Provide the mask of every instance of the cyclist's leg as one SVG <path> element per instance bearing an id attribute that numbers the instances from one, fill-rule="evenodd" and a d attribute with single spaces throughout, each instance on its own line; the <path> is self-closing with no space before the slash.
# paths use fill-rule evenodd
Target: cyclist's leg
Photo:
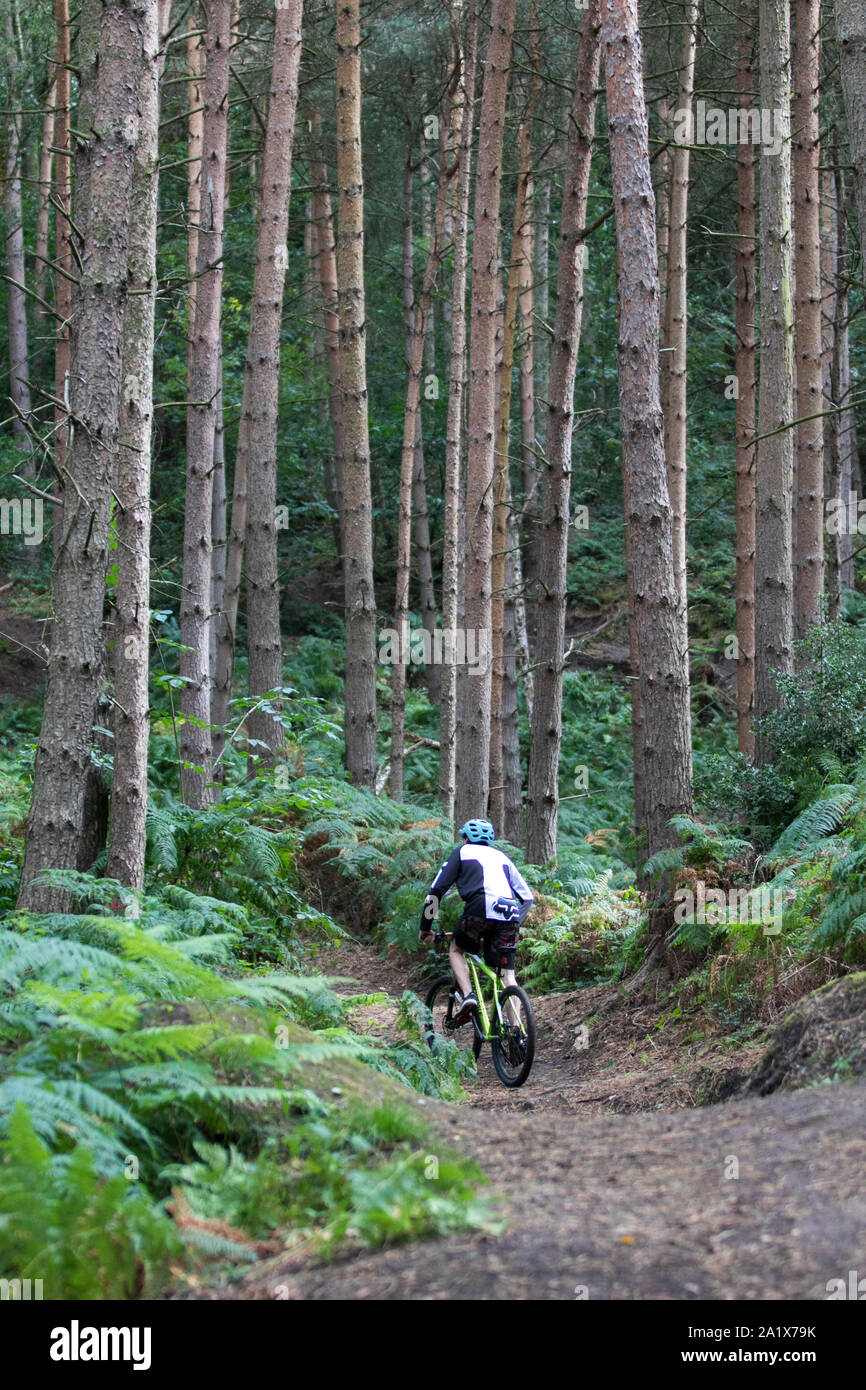
<path id="1" fill-rule="evenodd" d="M 463 951 L 456 945 L 452 936 L 449 951 L 449 962 L 454 974 L 461 993 L 464 997 L 471 992 L 471 982 Z"/>

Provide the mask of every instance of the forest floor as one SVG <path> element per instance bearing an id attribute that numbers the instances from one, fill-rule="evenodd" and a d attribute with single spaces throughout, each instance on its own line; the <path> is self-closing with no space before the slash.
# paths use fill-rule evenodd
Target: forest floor
<path id="1" fill-rule="evenodd" d="M 733 1049 L 720 1033 L 688 1034 L 681 1019 L 664 1019 L 647 1000 L 615 1004 L 609 986 L 536 998 L 539 1034 L 536 1064 L 524 1088 L 509 1092 L 498 1083 L 486 1048 L 464 1105 L 414 1099 L 427 1116 L 437 1143 L 477 1159 L 489 1179 L 489 1191 L 506 1226 L 499 1235 L 478 1231 L 342 1256 L 322 1265 L 290 1252 L 255 1268 L 228 1288 L 197 1291 L 200 1298 L 289 1299 L 824 1299 L 828 1281 L 866 1267 L 866 1197 L 861 1180 L 866 1158 L 866 1083 L 847 1082 L 702 1106 L 708 1088 L 744 1075 L 764 1049 L 757 1042 Z M 315 969 L 352 978 L 336 987 L 344 994 L 384 990 L 390 1000 L 356 1008 L 354 1026 L 390 1034 L 407 968 L 363 945 L 319 953 Z"/>

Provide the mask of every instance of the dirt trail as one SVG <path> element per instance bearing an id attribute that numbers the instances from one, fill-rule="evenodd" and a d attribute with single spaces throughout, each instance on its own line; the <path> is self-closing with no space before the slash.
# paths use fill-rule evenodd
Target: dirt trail
<path id="1" fill-rule="evenodd" d="M 695 1108 L 703 1082 L 722 1070 L 750 1064 L 760 1047 L 730 1058 L 718 1039 L 670 1040 L 639 1014 L 615 1023 L 609 1014 L 583 1038 L 578 1029 L 610 989 L 539 998 L 539 1052 L 530 1080 L 516 1093 L 500 1087 L 486 1049 L 466 1106 L 425 1103 L 437 1141 L 479 1160 L 508 1224 L 501 1236 L 474 1232 L 344 1258 L 322 1268 L 300 1267 L 288 1257 L 250 1274 L 219 1297 L 271 1298 L 314 1299 L 824 1299 L 828 1281 L 857 1268 L 866 1274 L 866 1194 L 861 1183 L 866 1159 L 866 1083 L 852 1082 Z M 363 947 L 325 954 L 316 968 L 357 978 L 343 993 L 380 988 L 399 998 L 406 973 Z M 367 1026 L 387 1030 L 393 1010 L 367 1005 Z"/>

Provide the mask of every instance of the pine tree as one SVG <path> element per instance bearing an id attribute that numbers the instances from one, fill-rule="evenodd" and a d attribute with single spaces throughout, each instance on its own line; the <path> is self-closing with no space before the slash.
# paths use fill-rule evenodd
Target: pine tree
<path id="1" fill-rule="evenodd" d="M 103 601 L 108 552 L 111 488 L 117 455 L 128 251 L 145 18 L 157 0 L 88 0 L 80 19 L 81 90 L 77 121 L 75 225 L 79 239 L 78 254 L 86 270 L 77 288 L 70 361 L 70 410 L 77 424 L 69 456 L 63 540 L 58 549 L 52 577 L 53 630 L 41 731 L 37 750 L 18 905 L 29 911 L 64 910 L 68 895 L 37 882 L 37 876 L 47 867 L 76 868 L 83 830 L 84 802 L 103 654 Z M 106 218 L 110 218 L 111 236 L 105 234 Z"/>

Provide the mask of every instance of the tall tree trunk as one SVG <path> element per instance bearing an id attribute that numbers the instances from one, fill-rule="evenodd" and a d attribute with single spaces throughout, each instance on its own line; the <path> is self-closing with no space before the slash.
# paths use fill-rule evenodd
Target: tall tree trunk
<path id="1" fill-rule="evenodd" d="M 456 790 L 455 813 L 458 821 L 485 814 L 488 799 L 489 775 L 491 667 L 489 656 L 491 624 L 492 492 L 494 469 L 497 290 L 503 137 L 516 0 L 492 0 L 490 37 L 487 52 L 480 114 L 473 243 L 470 346 L 469 426 L 466 503 L 467 537 L 465 568 L 465 626 L 485 656 L 462 673 L 455 759 Z"/>
<path id="2" fill-rule="evenodd" d="M 667 291 L 666 295 L 662 393 L 665 451 L 670 499 L 674 518 L 674 561 L 676 584 L 680 604 L 687 609 L 686 534 L 687 459 L 687 247 L 690 152 L 698 7 L 697 0 L 685 0 L 678 106 L 680 115 L 687 116 L 687 141 L 674 145 L 671 167 L 670 222 L 667 253 Z"/>
<path id="3" fill-rule="evenodd" d="M 39 193 L 35 250 L 34 290 L 40 301 L 47 301 L 50 220 L 55 130 L 55 116 L 57 96 L 56 78 L 52 83 L 46 98 L 43 120 L 43 130 L 40 154 Z M 40 327 L 46 324 L 45 306 L 37 301 L 34 307 L 34 321 Z"/>
<path id="4" fill-rule="evenodd" d="M 162 58 L 160 46 L 167 27 L 171 0 L 160 0 L 158 7 L 150 2 L 144 10 L 143 59 L 139 91 L 139 134 L 133 176 L 128 263 L 128 295 L 123 328 L 123 376 L 120 410 L 120 442 L 114 488 L 117 498 L 117 564 L 115 644 L 114 756 L 107 875 L 134 889 L 143 889 L 145 864 L 149 719 L 150 488 L 153 387 L 154 316 L 157 285 L 158 147 Z"/>
<path id="5" fill-rule="evenodd" d="M 22 117 L 18 111 L 7 116 L 7 138 L 3 198 L 7 284 L 9 366 L 9 394 L 13 408 L 12 433 L 19 447 L 26 450 L 29 446 L 28 426 L 31 409 L 29 382 L 29 359 L 21 170 L 22 146 Z M 18 97 L 18 66 L 17 41 L 14 29 L 11 3 L 6 12 L 6 31 L 9 77 L 8 91 Z"/>
<path id="6" fill-rule="evenodd" d="M 795 636 L 804 637 L 810 625 L 821 621 L 824 580 L 824 536 L 821 293 L 821 267 L 819 157 L 820 0 L 796 0 L 796 39 L 794 77 L 792 177 L 794 189 L 794 281 L 796 289 L 795 341 L 796 367 L 796 453 L 797 458 Z"/>
<path id="7" fill-rule="evenodd" d="M 536 319 L 542 330 L 536 335 L 535 354 L 536 388 L 545 395 L 550 362 L 550 331 L 548 323 L 550 308 L 550 230 L 552 173 L 546 171 L 539 174 L 535 190 L 534 249 L 534 299 Z M 539 449 L 543 450 L 545 441 L 543 432 L 546 426 L 546 411 L 538 414 L 536 425 Z M 534 495 L 534 489 L 524 479 L 524 493 L 526 504 L 530 506 Z"/>
<path id="8" fill-rule="evenodd" d="M 547 401 L 550 370 L 551 345 L 549 277 L 552 173 L 541 173 L 533 190 L 535 209 L 533 220 L 534 240 L 533 323 L 541 330 L 533 333 L 534 392 Z M 547 409 L 534 412 L 535 453 L 531 456 L 525 448 L 522 487 L 523 492 L 521 522 L 522 550 L 522 567 L 525 595 L 523 602 L 524 625 L 535 631 L 536 615 L 537 580 L 541 539 L 540 522 L 540 481 L 542 473 L 541 461 L 546 451 Z M 531 671 L 524 672 L 524 691 L 531 692 Z"/>
<path id="9" fill-rule="evenodd" d="M 221 758 L 226 742 L 225 729 L 232 692 L 238 609 L 243 567 L 246 534 L 247 498 L 248 424 L 242 413 L 238 428 L 226 562 L 222 611 L 215 616 L 217 630 L 215 671 L 211 696 L 211 723 L 213 727 L 213 754 L 215 762 Z"/>
<path id="10" fill-rule="evenodd" d="M 834 413 L 830 415 L 828 495 L 837 500 L 840 505 L 830 531 L 828 551 L 828 608 L 831 621 L 840 615 L 842 589 L 853 581 L 851 561 L 852 539 L 849 527 L 841 519 L 847 518 L 852 482 L 852 459 L 854 443 L 854 411 L 849 405 L 851 385 L 849 335 L 849 258 L 847 252 L 847 214 L 848 200 L 843 171 L 839 165 L 839 153 L 834 151 L 836 227 L 835 265 L 836 269 L 835 316 L 830 374 L 831 401 Z"/>
<path id="11" fill-rule="evenodd" d="M 839 353 L 838 387 L 840 403 L 845 407 L 839 418 L 840 434 L 841 468 L 840 493 L 847 502 L 852 494 L 859 495 L 859 478 L 856 474 L 857 448 L 856 439 L 855 412 L 851 402 L 851 373 L 848 326 L 849 320 L 847 311 L 845 321 L 840 320 L 839 327 L 840 344 Z M 853 589 L 855 584 L 853 560 L 854 548 L 854 534 L 849 526 L 843 532 L 840 538 L 841 584 L 843 588 Z"/>
<path id="12" fill-rule="evenodd" d="M 790 133 L 787 127 L 790 62 L 789 10 L 785 0 L 760 0 L 760 105 L 783 123 L 779 152 L 762 145 L 760 172 L 761 222 L 761 333 L 759 403 L 759 433 L 756 486 L 755 625 L 755 712 L 758 722 L 775 708 L 779 699 L 774 672 L 788 673 L 792 668 L 793 611 L 792 557 L 793 387 L 794 366 L 793 353 L 791 222 L 791 164 Z M 758 728 L 755 758 L 760 765 L 772 761 L 772 747 Z"/>
<path id="13" fill-rule="evenodd" d="M 211 677 L 211 703 L 212 709 L 215 687 L 219 628 L 224 606 L 227 557 L 227 494 L 225 454 L 223 343 L 221 329 L 218 351 L 218 391 L 216 402 L 211 519 L 211 539 L 212 543 L 210 589 L 209 666 Z"/>
<path id="14" fill-rule="evenodd" d="M 825 290 L 824 305 L 824 387 L 825 407 L 831 411 L 825 432 L 825 472 L 824 489 L 826 499 L 838 501 L 841 497 L 842 464 L 839 431 L 839 415 L 833 412 L 837 402 L 840 360 L 837 332 L 839 277 L 839 212 L 840 170 L 836 167 L 825 170 L 822 194 L 822 237 Z M 829 618 L 833 620 L 838 617 L 841 598 L 841 538 L 838 525 L 828 525 L 826 549 L 826 580 Z M 834 159 L 838 159 L 838 149 L 834 147 Z"/>
<path id="15" fill-rule="evenodd" d="M 692 810 L 688 646 L 685 614 L 677 594 L 673 557 L 673 523 L 665 466 L 658 369 L 659 337 L 657 255 L 646 112 L 641 73 L 641 49 L 636 0 L 601 0 L 613 193 L 616 221 L 619 335 L 618 361 L 625 520 L 630 539 L 627 552 L 629 603 L 634 608 L 639 662 L 641 732 L 640 747 L 645 793 L 646 850 L 650 854 L 677 841 L 669 818 Z"/>
<path id="16" fill-rule="evenodd" d="M 526 206 L 522 256 L 519 265 L 519 350 L 520 374 L 522 484 L 523 499 L 515 535 L 515 542 L 523 547 L 518 567 L 521 586 L 525 577 L 533 583 L 537 570 L 537 536 L 528 513 L 536 506 L 539 471 L 535 397 L 536 364 L 535 359 L 535 283 L 538 272 L 536 244 L 540 231 L 538 219 L 539 197 L 533 170 L 532 139 L 540 86 L 540 60 L 538 42 L 538 17 L 536 0 L 530 0 L 530 64 L 532 71 L 527 110 L 519 131 L 518 166 L 527 170 L 525 194 Z M 525 629 L 525 599 L 522 592 L 519 599 Z M 528 659 L 524 665 L 524 675 L 528 674 Z M 549 218 L 549 184 L 547 214 Z M 520 641 L 515 629 L 515 640 Z"/>
<path id="17" fill-rule="evenodd" d="M 406 648 L 408 625 L 413 487 L 419 449 L 420 394 L 426 336 L 429 329 L 432 300 L 439 263 L 448 179 L 443 152 L 435 215 L 432 226 L 422 286 L 416 306 L 412 281 L 413 245 L 411 211 L 411 151 L 407 156 L 404 178 L 404 235 L 403 302 L 406 329 L 407 385 L 404 420 L 399 499 L 398 545 L 395 620 L 398 648 L 392 671 L 392 716 L 389 794 L 397 800 L 403 795 L 406 670 Z"/>
<path id="18" fill-rule="evenodd" d="M 663 146 L 657 160 L 655 181 L 657 212 L 656 216 L 658 251 L 658 267 L 660 290 L 660 322 L 663 333 L 665 328 L 671 207 L 671 175 L 672 155 L 671 146 Z M 659 136 L 662 141 L 670 141 L 672 136 L 671 110 L 667 99 L 663 98 L 658 103 Z"/>
<path id="19" fill-rule="evenodd" d="M 530 155 L 528 134 L 524 120 L 518 134 L 519 165 L 511 247 L 511 254 L 504 311 L 504 333 L 497 415 L 496 455 L 495 460 L 492 559 L 492 653 L 489 815 L 496 826 L 503 825 L 505 810 L 505 789 L 502 742 L 502 693 L 504 674 L 506 561 L 508 532 L 511 405 L 516 331 L 523 263 L 527 256 L 527 195 L 530 172 L 528 162 Z"/>
<path id="20" fill-rule="evenodd" d="M 422 625 L 431 644 L 435 641 L 437 611 L 433 570 L 423 437 L 423 394 L 416 417 L 416 446 L 412 488 L 412 526 Z M 435 217 L 431 198 L 429 161 L 424 159 L 421 166 L 422 234 L 425 245 L 429 246 L 433 235 Z M 436 298 L 431 297 L 424 347 L 424 375 L 436 374 Z M 425 678 L 430 704 L 439 704 L 441 686 L 441 666 L 434 660 L 425 665 Z M 440 178 L 444 176 L 447 149 L 443 141 L 440 151 Z M 440 245 L 444 234 L 444 210 L 443 227 L 440 231 Z"/>
<path id="21" fill-rule="evenodd" d="M 288 262 L 287 243 L 292 160 L 301 49 L 302 0 L 277 0 L 273 66 L 263 162 L 262 194 L 245 381 L 244 412 L 247 416 L 249 445 L 246 562 L 250 698 L 261 697 L 283 685 L 276 519 L 277 485 L 277 439 L 280 371 L 280 344 L 285 273 Z M 268 763 L 286 747 L 282 723 L 263 707 L 252 711 L 247 724 L 253 749 L 250 768 Z"/>
<path id="22" fill-rule="evenodd" d="M 53 509 L 53 544 L 55 559 L 62 543 L 63 531 L 63 503 L 69 440 L 69 421 L 66 407 L 69 391 L 70 351 L 70 321 L 72 306 L 72 260 L 70 219 L 72 196 L 72 177 L 70 127 L 71 105 L 71 62 L 68 0 L 54 0 L 56 39 L 56 62 L 55 73 L 56 95 L 54 189 L 55 215 L 55 305 L 56 319 L 54 377 L 55 400 L 53 454 L 56 502 Z"/>
<path id="23" fill-rule="evenodd" d="M 821 224 L 822 322 L 822 352 L 824 408 L 828 410 L 832 401 L 830 377 L 831 369 L 836 311 L 835 299 L 836 289 L 836 249 L 837 231 L 835 197 L 835 172 L 830 166 L 822 169 L 820 219 Z M 828 418 L 824 434 L 825 474 L 824 495 L 829 498 L 829 491 L 826 483 L 832 422 Z"/>
<path id="24" fill-rule="evenodd" d="M 186 804 L 198 809 L 212 800 L 213 747 L 211 734 L 210 611 L 212 491 L 214 446 L 219 380 L 225 177 L 227 154 L 231 0 L 208 0 L 205 10 L 207 22 L 201 196 L 198 234 L 194 325 L 190 356 L 184 556 L 180 621 L 182 695 L 181 760 L 181 795 Z"/>
<path id="25" fill-rule="evenodd" d="M 860 270 L 861 279 L 866 283 L 866 0 L 835 0 L 836 30 L 839 46 L 842 87 L 847 121 L 857 207 L 861 253 Z"/>
<path id="26" fill-rule="evenodd" d="M 209 666 L 211 682 L 211 708 L 213 716 L 218 658 L 219 633 L 224 610 L 227 558 L 228 507 L 225 448 L 223 328 L 221 315 L 218 351 L 218 390 L 215 404 L 216 414 L 215 422 L 211 522 L 211 571 L 209 645 Z M 227 219 L 229 213 L 230 171 L 227 161 L 225 179 L 224 214 Z M 236 41 L 238 0 L 232 0 L 232 48 Z M 218 754 L 214 735 L 214 755 Z"/>
<path id="27" fill-rule="evenodd" d="M 562 689 L 564 660 L 574 388 L 582 319 L 585 242 L 580 238 L 586 219 L 601 47 L 601 18 L 598 0 L 589 0 L 577 57 L 577 77 L 569 127 L 569 143 L 563 195 L 557 298 L 548 399 L 547 444 L 542 489 L 544 543 L 540 558 L 535 685 L 531 729 L 527 805 L 527 858 L 530 863 L 544 864 L 557 857 L 558 779 L 562 731 Z"/>
<path id="28" fill-rule="evenodd" d="M 187 20 L 187 64 L 189 79 L 188 108 L 187 207 L 187 266 L 189 279 L 188 290 L 188 375 L 191 368 L 195 327 L 195 311 L 197 299 L 198 240 L 201 212 L 201 192 L 204 109 L 205 41 L 202 32 L 203 19 L 197 0 L 193 0 Z"/>
<path id="29" fill-rule="evenodd" d="M 504 645 L 502 699 L 502 754 L 503 776 L 505 790 L 502 827 L 502 835 L 510 844 L 521 845 L 523 841 L 523 787 L 519 740 L 518 677 L 519 638 L 517 628 L 514 596 L 519 578 L 519 568 L 515 562 L 520 555 L 515 510 L 509 505 L 508 530 L 508 552 L 506 564 L 506 597 L 504 613 Z"/>
<path id="30" fill-rule="evenodd" d="M 315 220 L 313 199 L 307 201 L 305 231 L 305 248 L 306 258 L 305 289 L 306 309 L 310 323 L 310 346 L 308 356 L 307 377 L 311 394 L 315 394 L 323 442 L 327 438 L 331 430 L 328 398 L 324 385 L 326 369 L 326 355 L 323 323 L 321 314 L 322 298 L 320 291 L 318 266 L 319 250 L 318 226 Z M 336 554 L 341 555 L 340 510 L 337 488 L 334 452 L 325 446 L 323 457 L 323 480 L 326 499 L 331 511 L 331 522 Z"/>
<path id="31" fill-rule="evenodd" d="M 412 511 L 413 533 L 422 625 L 432 645 L 437 628 L 437 615 L 427 494 L 425 459 L 423 440 L 421 403 L 416 418 L 416 443 L 412 485 Z M 430 704 L 439 704 L 441 691 L 441 665 L 432 660 L 426 667 L 425 676 Z"/>
<path id="32" fill-rule="evenodd" d="M 104 588 L 108 552 L 111 486 L 117 452 L 129 232 L 135 149 L 138 137 L 138 93 L 143 54 L 143 20 L 153 0 L 89 0 L 81 15 L 81 90 L 78 119 L 76 223 L 80 233 L 82 272 L 76 296 L 70 371 L 70 407 L 77 425 L 68 460 L 69 479 L 63 540 L 57 553 L 52 578 L 54 621 L 41 732 L 37 750 L 18 905 L 24 911 L 66 910 L 67 895 L 35 881 L 43 869 L 76 867 L 83 828 L 84 800 L 102 661 Z"/>
<path id="33" fill-rule="evenodd" d="M 737 530 L 736 629 L 738 652 L 737 683 L 739 750 L 752 757 L 754 750 L 752 723 L 754 708 L 755 616 L 755 423 L 756 401 L 755 340 L 755 255 L 756 251 L 755 152 L 753 143 L 742 141 L 737 148 L 738 229 L 736 260 L 736 296 L 735 317 L 737 398 L 736 403 L 736 504 Z M 750 23 L 751 5 L 745 0 L 739 11 L 740 30 L 738 72 L 739 108 L 753 108 L 753 37 Z"/>
<path id="34" fill-rule="evenodd" d="M 460 519 L 465 516 L 462 498 L 461 458 L 465 415 L 463 407 L 466 365 L 466 297 L 468 258 L 468 224 L 474 96 L 477 61 L 478 11 L 474 5 L 465 42 L 461 33 L 454 34 L 458 55 L 458 80 L 451 113 L 452 143 L 456 151 L 457 169 L 451 213 L 453 224 L 453 262 L 450 304 L 451 341 L 446 432 L 442 578 L 442 626 L 448 640 L 443 640 L 443 664 L 440 703 L 440 751 L 438 797 L 447 819 L 454 816 L 457 709 L 457 674 L 455 642 L 460 616 L 460 558 L 463 553 L 460 538 Z M 460 0 L 452 0 L 452 27 L 457 30 Z"/>
<path id="35" fill-rule="evenodd" d="M 371 479 L 366 371 L 366 322 L 363 253 L 364 247 L 361 118 L 360 0 L 336 0 L 337 172 L 339 195 L 337 257 L 340 333 L 340 375 L 343 410 L 344 571 L 346 638 L 345 708 L 346 768 L 356 785 L 373 788 L 375 784 L 377 724 L 376 693 L 377 658 L 376 643 L 376 608 L 374 587 Z"/>
<path id="36" fill-rule="evenodd" d="M 343 467 L 344 447 L 342 417 L 343 408 L 340 375 L 340 354 L 336 246 L 327 168 L 321 148 L 321 115 L 316 109 L 307 108 L 306 115 L 310 131 L 310 180 L 313 187 L 313 202 L 312 213 L 315 230 L 316 264 L 320 288 L 331 407 L 331 427 L 333 432 L 335 485 L 340 526 L 342 529 L 343 507 Z"/>

